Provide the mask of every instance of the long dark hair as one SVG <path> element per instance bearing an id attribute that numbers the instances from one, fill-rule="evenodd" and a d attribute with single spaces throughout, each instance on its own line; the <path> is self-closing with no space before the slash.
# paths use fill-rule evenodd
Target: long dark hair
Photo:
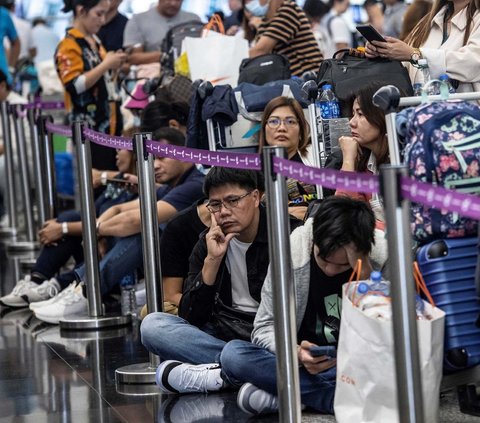
<path id="1" fill-rule="evenodd" d="M 372 101 L 372 98 L 376 91 L 384 85 L 383 83 L 372 83 L 364 86 L 355 92 L 351 100 L 352 108 L 353 109 L 353 101 L 356 99 L 367 121 L 379 130 L 380 136 L 384 137 L 385 141 L 381 146 L 380 154 L 375 155 L 377 166 L 388 163 L 390 162 L 388 144 L 386 140 L 386 124 L 384 111 L 374 105 Z M 357 165 L 357 171 L 362 172 L 367 170 L 367 166 L 371 151 L 363 146 L 362 148 L 362 152 Z"/>
<path id="2" fill-rule="evenodd" d="M 83 7 L 87 12 L 99 4 L 101 0 L 64 0 L 64 8 L 63 6 L 62 12 L 66 13 L 72 11 L 73 11 L 74 16 L 76 16 L 76 7 L 79 6 L 83 6 Z"/>
<path id="3" fill-rule="evenodd" d="M 422 46 L 427 39 L 431 29 L 431 25 L 434 18 L 441 9 L 445 6 L 447 7 L 445 19 L 448 19 L 452 17 L 454 12 L 453 3 L 449 0 L 436 0 L 433 5 L 431 10 L 414 28 L 409 35 L 405 38 L 405 42 L 413 47 L 418 48 Z M 471 0 L 467 7 L 466 13 L 467 17 L 464 35 L 463 45 L 465 45 L 469 38 L 471 30 L 473 18 L 475 14 L 480 8 L 480 0 Z"/>
<path id="4" fill-rule="evenodd" d="M 309 126 L 304 114 L 302 107 L 296 99 L 282 96 L 280 96 L 271 100 L 265 107 L 261 124 L 261 130 L 259 140 L 259 151 L 261 151 L 264 145 L 267 144 L 266 139 L 265 129 L 269 118 L 274 111 L 275 110 L 280 107 L 289 107 L 293 112 L 299 124 L 299 139 L 298 150 L 301 154 L 305 154 L 309 141 Z"/>

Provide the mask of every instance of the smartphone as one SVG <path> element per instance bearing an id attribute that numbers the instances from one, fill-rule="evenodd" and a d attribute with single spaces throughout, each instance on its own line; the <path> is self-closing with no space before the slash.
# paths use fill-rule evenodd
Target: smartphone
<path id="1" fill-rule="evenodd" d="M 329 359 L 336 358 L 337 354 L 337 351 L 335 346 L 330 345 L 328 346 L 313 346 L 309 348 L 310 353 L 313 357 L 317 357 L 325 355 L 329 357 Z"/>
<path id="2" fill-rule="evenodd" d="M 385 38 L 371 25 L 357 25 L 356 28 L 368 42 L 377 41 L 386 42 Z"/>

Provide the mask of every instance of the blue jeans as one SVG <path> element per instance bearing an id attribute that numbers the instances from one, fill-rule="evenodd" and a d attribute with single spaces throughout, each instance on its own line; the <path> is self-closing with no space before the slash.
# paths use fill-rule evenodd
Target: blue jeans
<path id="1" fill-rule="evenodd" d="M 266 349 L 246 341 L 234 340 L 226 344 L 222 351 L 220 358 L 223 373 L 230 382 L 237 385 L 249 382 L 259 388 L 277 396 L 276 356 Z M 308 373 L 302 366 L 299 370 L 302 403 L 320 412 L 333 414 L 333 404 L 336 381 L 336 367 L 315 375 Z"/>
<path id="2" fill-rule="evenodd" d="M 119 238 L 113 247 L 103 258 L 99 264 L 100 279 L 101 285 L 100 289 L 102 295 L 109 293 L 115 286 L 119 284 L 124 276 L 135 271 L 138 268 L 143 268 L 142 244 L 141 235 L 138 234 L 127 237 Z M 78 277 L 83 281 L 85 274 L 85 264 L 75 270 Z"/>
<path id="3" fill-rule="evenodd" d="M 165 313 L 151 313 L 145 317 L 141 324 L 141 336 L 143 345 L 151 352 L 157 355 L 163 360 L 177 360 L 185 363 L 198 364 L 205 364 L 218 362 L 222 350 L 226 343 L 211 334 L 192 325 L 180 317 Z"/>

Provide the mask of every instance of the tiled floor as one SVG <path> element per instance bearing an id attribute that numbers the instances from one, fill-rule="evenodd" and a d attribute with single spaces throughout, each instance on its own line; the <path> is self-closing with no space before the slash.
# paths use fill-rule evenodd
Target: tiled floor
<path id="1" fill-rule="evenodd" d="M 0 309 L 0 422 L 42 423 L 47 422 L 90 422 L 94 423 L 123 422 L 141 423 L 146 422 L 237 422 L 252 421 L 236 407 L 234 392 L 210 395 L 161 396 L 153 386 L 146 386 L 152 391 L 150 395 L 139 395 L 140 387 L 128 385 L 117 386 L 115 382 L 115 369 L 128 364 L 148 362 L 148 355 L 139 342 L 138 326 L 90 333 L 61 332 L 58 327 L 39 322 L 28 310 Z M 20 260 L 7 257 L 0 245 L 0 294 L 10 291 L 21 269 Z M 442 398 L 441 422 L 480 422 L 480 418 L 459 414 L 455 395 L 451 392 Z M 335 422 L 334 417 L 304 412 L 302 422 Z M 254 421 L 265 422 L 278 422 L 278 416 L 272 415 Z"/>

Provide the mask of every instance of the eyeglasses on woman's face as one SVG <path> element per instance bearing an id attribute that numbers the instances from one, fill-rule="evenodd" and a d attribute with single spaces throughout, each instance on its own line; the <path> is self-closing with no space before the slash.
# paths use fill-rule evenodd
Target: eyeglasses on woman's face
<path id="1" fill-rule="evenodd" d="M 287 128 L 292 128 L 297 126 L 298 125 L 298 121 L 296 118 L 292 117 L 286 117 L 285 119 L 281 119 L 276 117 L 272 117 L 267 120 L 267 126 L 272 129 L 276 129 L 279 128 L 282 123 Z"/>
<path id="2" fill-rule="evenodd" d="M 206 205 L 207 209 L 212 213 L 216 213 L 221 211 L 222 205 L 225 209 L 230 210 L 236 208 L 241 200 L 253 192 L 254 191 L 250 191 L 240 196 L 233 196 L 229 197 L 222 201 L 217 200 L 209 201 Z"/>

